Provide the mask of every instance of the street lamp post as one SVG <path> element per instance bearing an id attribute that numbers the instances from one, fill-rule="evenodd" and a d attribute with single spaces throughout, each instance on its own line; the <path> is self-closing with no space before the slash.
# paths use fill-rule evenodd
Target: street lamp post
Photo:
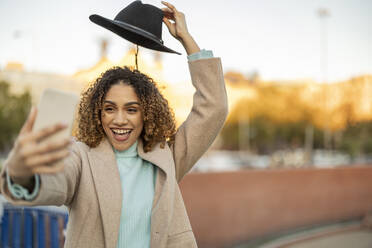
<path id="1" fill-rule="evenodd" d="M 28 61 L 29 59 L 29 65 L 30 71 L 35 71 L 36 65 L 35 60 L 36 62 L 36 53 L 37 55 L 36 38 L 37 36 L 31 31 L 19 30 L 15 30 L 13 33 L 13 39 L 16 40 L 21 40 L 28 36 L 31 40 L 31 51 Z M 27 63 L 27 57 L 27 53 L 26 52 L 22 55 L 25 56 L 26 56 L 23 60 L 21 59 L 20 59 L 23 64 Z M 18 49 L 21 49 L 22 45 L 21 46 L 20 44 Z"/>
<path id="2" fill-rule="evenodd" d="M 331 136 L 330 127 L 329 104 L 329 99 L 328 88 L 326 84 L 328 80 L 328 38 L 327 19 L 330 15 L 330 12 L 324 8 L 320 8 L 317 13 L 320 19 L 321 28 L 320 37 L 320 50 L 321 48 L 320 57 L 320 64 L 321 78 L 324 88 L 324 118 L 325 123 L 324 132 L 324 148 L 328 150 L 331 148 Z"/>

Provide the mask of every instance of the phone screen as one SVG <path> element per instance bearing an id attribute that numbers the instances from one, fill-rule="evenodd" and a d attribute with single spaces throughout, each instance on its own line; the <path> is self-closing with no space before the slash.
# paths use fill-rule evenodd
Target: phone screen
<path id="1" fill-rule="evenodd" d="M 79 101 L 79 97 L 75 94 L 55 89 L 47 88 L 43 93 L 40 101 L 38 107 L 38 111 L 36 119 L 34 125 L 33 130 L 37 131 L 45 127 L 62 122 L 68 125 L 68 128 L 65 129 L 48 138 L 49 139 L 57 140 L 71 136 L 72 127 L 75 117 L 77 105 Z"/>

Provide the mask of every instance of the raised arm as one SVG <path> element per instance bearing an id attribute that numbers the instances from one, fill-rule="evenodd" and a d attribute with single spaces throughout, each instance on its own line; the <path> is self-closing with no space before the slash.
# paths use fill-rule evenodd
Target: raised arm
<path id="1" fill-rule="evenodd" d="M 193 104 L 191 112 L 184 123 L 180 126 L 176 133 L 175 142 L 172 148 L 176 169 L 176 177 L 179 182 L 183 177 L 206 151 L 210 146 L 220 131 L 225 121 L 228 111 L 227 98 L 221 62 L 219 58 L 209 58 L 207 59 L 200 59 L 189 61 L 189 67 L 193 86 L 195 87 L 196 91 L 193 97 Z M 164 21 L 172 35 L 182 43 L 188 55 L 191 55 L 200 52 L 200 48 L 187 30 L 185 15 L 177 10 L 173 5 L 164 2 L 162 3 L 168 7 L 163 9 L 165 16 Z M 171 19 L 175 23 L 170 23 Z"/>

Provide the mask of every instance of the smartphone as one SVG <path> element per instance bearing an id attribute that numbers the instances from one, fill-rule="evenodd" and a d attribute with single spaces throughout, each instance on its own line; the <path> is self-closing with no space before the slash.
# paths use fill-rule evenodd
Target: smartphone
<path id="1" fill-rule="evenodd" d="M 47 88 L 42 94 L 41 99 L 38 105 L 38 111 L 35 122 L 33 128 L 34 131 L 37 131 L 51 125 L 59 123 L 64 123 L 68 125 L 68 127 L 47 138 L 46 140 L 59 140 L 70 137 L 72 133 L 72 126 L 74 122 L 77 111 L 77 106 L 79 101 L 79 97 L 76 94 L 55 89 Z"/>

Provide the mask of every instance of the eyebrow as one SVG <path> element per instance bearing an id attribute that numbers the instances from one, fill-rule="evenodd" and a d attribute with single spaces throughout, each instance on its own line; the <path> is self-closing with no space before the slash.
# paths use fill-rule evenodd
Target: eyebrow
<path id="1" fill-rule="evenodd" d="M 140 103 L 135 101 L 131 101 L 133 102 L 128 102 L 125 104 L 123 105 L 126 106 L 134 105 L 137 104 L 135 105 L 140 105 Z M 106 103 L 111 104 L 116 106 L 117 104 L 114 102 L 107 100 L 105 100 L 104 103 Z"/>

